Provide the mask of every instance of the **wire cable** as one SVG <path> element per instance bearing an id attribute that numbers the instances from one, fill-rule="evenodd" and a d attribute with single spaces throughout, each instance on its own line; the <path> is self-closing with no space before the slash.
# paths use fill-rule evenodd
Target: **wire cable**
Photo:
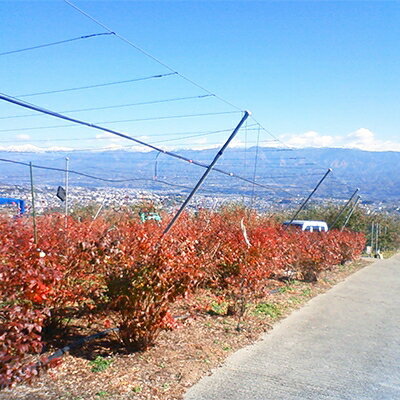
<path id="1" fill-rule="evenodd" d="M 112 179 L 104 178 L 81 172 L 74 170 L 69 169 L 67 170 L 63 168 L 50 167 L 33 164 L 32 165 L 33 168 L 53 171 L 60 172 L 67 172 L 71 174 L 109 183 L 121 183 L 139 181 L 143 181 L 159 183 L 165 185 L 179 188 L 188 190 L 192 190 L 192 187 L 178 184 L 159 179 L 156 177 L 152 179 L 150 178 L 134 178 L 116 179 Z M 29 163 L 13 160 L 8 159 L 0 158 L 0 161 L 29 167 L 31 164 Z M 212 192 L 213 190 L 204 189 L 202 190 Z"/>
<path id="2" fill-rule="evenodd" d="M 268 130 L 251 115 L 250 117 L 252 118 L 254 122 L 260 126 L 262 130 L 270 136 L 276 141 L 280 143 L 285 147 L 292 150 L 293 149 L 281 140 L 275 135 L 273 134 Z"/>
<path id="3" fill-rule="evenodd" d="M 145 105 L 157 104 L 171 102 L 181 101 L 195 99 L 201 99 L 211 97 L 214 95 L 210 95 L 206 94 L 208 95 L 204 95 L 181 97 L 171 98 L 167 99 L 155 100 L 143 102 L 122 104 L 120 105 L 115 105 L 99 107 L 85 108 L 68 110 L 64 110 L 58 111 L 61 113 L 72 113 L 81 112 L 102 110 L 111 109 L 130 107 Z M 0 117 L 0 120 L 9 119 L 20 118 L 33 117 L 37 117 L 41 115 L 37 114 L 24 114 L 22 115 L 14 115 L 10 116 Z"/>
<path id="4" fill-rule="evenodd" d="M 216 131 L 211 131 L 211 132 L 193 135 L 185 136 L 177 138 L 160 140 L 151 143 L 151 144 L 168 143 L 170 142 L 183 140 L 191 138 L 203 137 L 217 134 L 223 132 L 229 132 L 233 130 L 233 127 L 232 129 L 228 129 Z M 105 147 L 107 148 L 94 148 L 78 149 L 74 149 L 70 151 L 77 152 L 88 151 L 107 150 L 111 150 L 114 148 L 110 147 Z M 118 146 L 115 150 L 131 148 L 134 147 L 131 145 L 129 146 Z M 219 145 L 222 143 L 215 143 Z M 100 139 L 96 139 L 94 140 L 98 140 Z M 67 139 L 64 140 L 67 141 Z"/>
<path id="5" fill-rule="evenodd" d="M 130 122 L 139 122 L 159 120 L 187 118 L 209 116 L 221 115 L 232 114 L 236 114 L 240 112 L 236 111 L 224 111 L 222 112 L 201 113 L 197 114 L 186 114 L 180 115 L 164 116 L 135 119 L 116 120 L 95 122 L 95 124 L 110 124 Z M 35 127 L 22 128 L 8 129 L 4 129 L 0 130 L 0 132 L 14 132 L 36 130 L 49 129 L 73 127 L 77 126 L 73 124 L 68 124 L 66 125 L 64 124 L 62 125 L 43 126 Z"/>
<path id="6" fill-rule="evenodd" d="M 89 178 L 92 179 L 112 183 L 121 183 L 133 181 L 154 181 L 153 179 L 147 178 L 137 178 L 115 179 L 104 178 L 73 170 L 68 169 L 68 173 Z M 50 167 L 33 164 L 32 163 L 32 167 L 38 169 L 48 170 L 60 172 L 66 172 L 67 170 L 63 168 Z M 0 158 L 0 161 L 5 162 L 26 166 L 30 166 L 30 164 L 24 162 L 13 160 Z M 186 186 L 169 183 L 161 180 L 156 180 L 161 183 L 166 183 L 172 186 L 183 187 L 181 188 L 192 189 Z"/>
<path id="7" fill-rule="evenodd" d="M 262 125 L 255 119 L 253 115 L 249 116 L 253 119 L 253 121 L 261 127 L 261 129 L 277 141 L 281 143 L 284 147 L 291 151 L 294 151 L 294 149 L 290 147 L 276 136 L 273 134 Z M 332 173 L 332 178 L 335 178 L 336 176 L 337 181 L 343 185 L 346 186 L 348 191 L 354 190 L 354 187 L 353 189 L 346 183 L 340 180 L 337 176 L 337 174 Z M 311 164 L 315 167 L 319 166 L 314 162 L 312 163 Z"/>
<path id="8" fill-rule="evenodd" d="M 68 170 L 69 173 L 76 175 L 83 176 L 89 178 L 106 182 L 110 182 L 119 183 L 130 181 L 141 180 L 138 178 L 134 178 L 121 180 L 117 180 L 98 177 L 88 174 L 72 170 Z M 39 169 L 49 170 L 53 171 L 62 172 L 66 172 L 66 169 L 53 167 L 49 167 L 32 164 L 32 167 Z M 0 158 L 0 161 L 5 162 L 21 165 L 28 166 L 31 164 L 23 162 L 9 159 Z"/>
<path id="9" fill-rule="evenodd" d="M 127 139 L 151 149 L 181 160 L 208 169 L 207 165 L 190 159 L 173 152 L 165 150 L 153 145 L 147 143 L 143 141 L 117 131 L 94 124 L 76 119 L 67 116 L 29 103 L 4 94 L 0 94 L 0 99 L 13 104 L 35 111 L 74 123 L 80 125 L 110 133 L 117 136 Z M 231 172 L 227 172 L 218 168 L 213 167 L 213 170 L 228 176 L 234 177 L 243 181 L 253 184 L 252 180 L 240 176 Z M 269 189 L 268 187 L 257 183 L 257 186 L 263 187 Z"/>
<path id="10" fill-rule="evenodd" d="M 104 29 L 109 32 L 113 32 L 116 37 L 127 44 L 147 57 L 151 59 L 171 72 L 177 74 L 183 79 L 195 86 L 199 88 L 209 94 L 213 94 L 211 91 L 182 74 L 177 71 L 173 68 L 134 43 L 123 36 L 119 34 L 77 6 L 69 0 L 63 0 L 64 2 L 84 16 L 103 28 Z M 250 117 L 260 126 L 262 130 L 279 142 L 289 150 L 293 150 L 288 146 L 276 136 L 269 131 L 262 125 L 252 116 Z M 223 98 L 215 94 L 214 95 L 216 98 L 225 103 L 238 110 L 243 110 L 242 108 L 238 107 L 234 104 Z"/>
<path id="11" fill-rule="evenodd" d="M 89 89 L 94 88 L 103 87 L 121 84 L 136 82 L 149 80 L 153 79 L 157 79 L 170 76 L 177 75 L 176 73 L 167 73 L 165 74 L 160 74 L 143 77 L 126 80 L 110 82 L 92 85 L 78 87 L 70 88 L 55 90 L 40 92 L 25 94 L 17 95 L 14 97 L 19 98 L 30 97 L 43 95 L 50 94 L 60 93 L 72 91 L 76 91 Z"/>
<path id="12" fill-rule="evenodd" d="M 0 57 L 1 56 L 18 53 L 37 49 L 53 46 L 67 43 L 71 42 L 90 38 L 95 37 L 109 35 L 115 35 L 115 33 L 113 32 L 101 32 L 103 33 L 98 33 L 86 35 L 74 38 L 44 44 L 25 48 L 21 49 L 4 52 L 0 53 Z"/>
<path id="13" fill-rule="evenodd" d="M 113 32 L 116 37 L 138 51 L 167 69 L 172 73 L 175 73 L 188 82 L 204 91 L 209 94 L 213 94 L 211 91 L 182 74 L 177 71 L 173 68 L 167 64 L 163 62 L 151 54 L 129 40 L 123 36 L 119 34 L 92 16 L 88 13 L 84 11 L 69 0 L 64 0 L 64 2 L 84 16 L 103 28 L 104 29 L 109 32 Z M 253 117 L 253 119 L 262 129 L 264 131 L 282 144 L 289 149 L 289 147 L 277 137 L 270 132 L 263 126 Z M 232 103 L 221 97 L 214 94 L 216 98 L 225 103 L 238 110 L 243 110 L 242 108 L 238 107 Z"/>
<path id="14" fill-rule="evenodd" d="M 127 44 L 143 54 L 147 57 L 151 59 L 167 69 L 172 72 L 178 75 L 183 79 L 200 89 L 209 94 L 212 94 L 221 101 L 239 111 L 243 111 L 243 109 L 237 106 L 225 99 L 213 93 L 209 90 L 182 74 L 176 71 L 176 70 L 160 60 L 143 49 L 126 38 L 111 29 L 107 26 L 84 11 L 68 0 L 64 0 L 64 2 L 86 17 L 88 18 L 98 25 L 102 27 L 109 32 L 113 32 L 114 36 Z"/>
<path id="15" fill-rule="evenodd" d="M 212 131 L 208 130 L 204 131 L 197 131 L 175 132 L 169 132 L 150 134 L 143 135 L 143 137 L 151 137 L 185 135 L 192 135 L 190 136 L 181 136 L 175 139 L 167 139 L 164 141 L 172 141 L 199 136 L 203 136 L 227 132 L 232 132 L 232 128 Z M 58 138 L 54 139 L 33 139 L 29 138 L 29 143 L 52 142 L 87 141 L 113 140 L 115 140 L 115 138 L 111 136 L 100 137 L 81 138 L 74 138 L 62 139 Z M 0 140 L 0 143 L 11 143 L 15 144 L 16 140 Z M 19 140 L 20 144 L 26 141 L 26 139 L 22 140 Z"/>

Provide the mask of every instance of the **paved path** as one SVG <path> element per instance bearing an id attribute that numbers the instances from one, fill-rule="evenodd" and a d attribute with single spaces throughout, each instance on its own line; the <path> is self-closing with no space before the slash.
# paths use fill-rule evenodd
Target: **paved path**
<path id="1" fill-rule="evenodd" d="M 359 271 L 326 293 L 313 299 L 278 325 L 259 342 L 241 350 L 229 357 L 224 366 L 216 370 L 213 375 L 204 378 L 187 392 L 184 400 L 300 400 L 304 399 L 321 400 L 400 400 L 400 254 L 391 259 L 379 261 Z"/>

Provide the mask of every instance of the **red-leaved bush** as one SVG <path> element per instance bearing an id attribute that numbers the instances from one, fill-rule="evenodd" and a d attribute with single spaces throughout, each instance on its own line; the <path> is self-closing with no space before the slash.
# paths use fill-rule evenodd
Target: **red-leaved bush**
<path id="1" fill-rule="evenodd" d="M 32 236 L 23 220 L 12 221 L 0 220 L 1 234 L 2 234 L 0 250 L 0 387 L 9 386 L 16 382 L 23 380 L 28 380 L 38 372 L 33 363 L 25 366 L 25 360 L 28 353 L 40 353 L 42 346 L 41 334 L 43 322 L 50 312 L 46 307 L 35 307 L 34 303 L 42 303 L 51 291 L 51 287 L 59 277 L 56 270 L 52 268 L 47 268 L 43 259 L 33 242 Z"/>
<path id="2" fill-rule="evenodd" d="M 233 208 L 217 212 L 201 210 L 193 215 L 184 214 L 168 235 L 161 235 L 170 217 L 166 216 L 161 224 L 154 221 L 140 222 L 138 218 L 114 218 L 111 222 L 100 219 L 80 221 L 54 214 L 37 218 L 38 244 L 34 244 L 32 224 L 29 218 L 10 219 L 0 218 L 0 386 L 9 386 L 22 380 L 28 380 L 38 372 L 38 365 L 30 359 L 41 352 L 45 333 L 49 336 L 57 329 L 63 328 L 69 319 L 85 313 L 93 318 L 99 315 L 109 314 L 107 320 L 111 319 L 119 329 L 119 338 L 128 350 L 143 350 L 153 344 L 161 330 L 172 327 L 174 323 L 170 310 L 174 302 L 192 292 L 199 286 L 211 288 L 215 294 L 229 300 L 232 311 L 242 315 L 249 299 L 263 295 L 269 279 L 290 274 L 306 280 L 316 280 L 320 272 L 359 256 L 365 244 L 364 235 L 348 232 L 309 233 L 285 230 L 272 219 L 244 209 Z"/>
<path id="3" fill-rule="evenodd" d="M 109 235 L 103 249 L 98 249 L 103 253 L 102 274 L 107 289 L 106 294 L 110 301 L 110 307 L 117 312 L 119 332 L 119 336 L 126 347 L 131 350 L 143 350 L 153 343 L 159 332 L 169 324 L 171 318 L 169 313 L 171 305 L 180 297 L 184 296 L 197 285 L 203 274 L 198 257 L 196 257 L 195 239 L 190 233 L 191 220 L 185 214 L 173 233 L 162 238 L 163 227 L 152 221 L 141 223 L 137 221 L 127 221 L 118 225 Z"/>

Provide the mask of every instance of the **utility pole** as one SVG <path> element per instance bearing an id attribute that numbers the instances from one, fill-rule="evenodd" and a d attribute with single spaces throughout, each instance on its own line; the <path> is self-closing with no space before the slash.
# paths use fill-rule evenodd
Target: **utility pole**
<path id="1" fill-rule="evenodd" d="M 339 219 L 342 215 L 355 196 L 358 193 L 359 189 L 360 188 L 357 188 L 349 199 L 344 206 L 340 211 L 335 218 L 333 223 L 332 224 L 330 228 L 331 229 L 335 226 Z"/>
<path id="2" fill-rule="evenodd" d="M 29 163 L 30 169 L 30 175 L 31 189 L 32 209 L 33 226 L 34 238 L 34 242 L 37 246 L 38 241 L 37 234 L 36 218 L 35 203 L 35 196 L 34 192 L 33 175 L 32 162 Z"/>
<path id="3" fill-rule="evenodd" d="M 325 174 L 313 190 L 309 195 L 306 200 L 302 203 L 300 207 L 294 215 L 290 221 L 285 227 L 284 229 L 286 230 L 289 226 L 296 218 L 314 194 L 325 179 L 332 170 L 330 167 Z"/>
<path id="4" fill-rule="evenodd" d="M 182 213 L 192 198 L 198 190 L 205 180 L 218 160 L 222 155 L 223 153 L 249 116 L 251 112 L 245 111 L 243 116 L 239 123 L 231 134 L 229 138 L 218 152 L 211 163 L 207 168 L 203 175 L 198 182 L 186 199 L 178 211 L 172 219 L 164 230 L 163 235 L 167 234 L 170 230 L 176 221 Z"/>

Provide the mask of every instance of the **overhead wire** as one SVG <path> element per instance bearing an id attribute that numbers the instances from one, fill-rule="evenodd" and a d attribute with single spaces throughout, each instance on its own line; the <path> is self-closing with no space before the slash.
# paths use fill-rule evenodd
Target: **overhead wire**
<path id="1" fill-rule="evenodd" d="M 212 131 L 208 130 L 196 131 L 171 132 L 157 133 L 149 133 L 141 135 L 141 137 L 148 137 L 171 136 L 181 135 L 202 134 L 214 134 L 228 132 L 232 131 L 232 129 L 223 129 L 217 130 Z M 115 140 L 115 138 L 111 136 L 106 136 L 99 138 L 100 137 L 81 138 L 83 137 L 78 138 L 60 139 L 61 138 L 49 139 L 33 139 L 29 138 L 29 142 L 58 142 L 81 141 L 90 141 L 95 140 L 93 141 L 106 140 Z M 17 140 L 0 140 L 0 143 L 15 143 Z M 19 142 L 23 142 L 27 140 L 19 140 Z"/>
<path id="2" fill-rule="evenodd" d="M 261 124 L 255 119 L 253 115 L 249 116 L 253 119 L 253 121 L 259 125 L 263 131 L 280 143 L 289 150 L 294 151 L 294 149 L 290 147 L 275 135 L 273 134 L 268 130 Z M 346 186 L 348 191 L 354 190 L 354 188 L 350 188 L 350 186 L 346 183 L 342 181 L 339 180 L 342 185 Z M 334 174 L 334 170 L 332 170 L 331 177 L 331 179 L 337 178 L 336 174 Z M 315 166 L 317 166 L 317 164 L 315 162 L 311 163 Z"/>
<path id="3" fill-rule="evenodd" d="M 195 138 L 208 136 L 213 135 L 220 133 L 221 133 L 221 130 L 219 131 L 212 131 L 207 133 L 184 136 L 176 138 L 160 140 L 153 142 L 153 144 L 164 143 L 175 141 L 185 140 L 191 138 Z M 232 131 L 233 129 L 229 130 L 222 130 L 224 132 L 228 131 Z"/>
<path id="4" fill-rule="evenodd" d="M 131 107 L 145 105 L 157 104 L 164 103 L 180 101 L 195 99 L 201 99 L 211 97 L 214 95 L 205 94 L 207 95 L 203 95 L 180 97 L 148 101 L 145 102 L 129 103 L 119 105 L 115 105 L 98 107 L 84 108 L 68 110 L 62 110 L 58 112 L 65 113 L 71 113 L 93 111 Z M 18 118 L 37 117 L 41 115 L 37 114 L 25 114 L 23 115 L 16 115 L 0 117 L 0 120 Z"/>
<path id="5" fill-rule="evenodd" d="M 99 33 L 91 34 L 77 37 L 49 43 L 38 45 L 20 49 L 8 51 L 0 53 L 0 56 L 8 55 L 22 52 L 34 50 L 47 47 L 63 44 L 67 43 L 86 39 L 101 36 L 112 35 L 116 34 L 113 32 L 103 32 Z"/>
<path id="6" fill-rule="evenodd" d="M 0 94 L 0 99 L 13 104 L 35 111 L 74 123 L 80 125 L 110 133 L 117 136 L 127 139 L 151 149 L 158 151 L 170 156 L 207 169 L 207 165 L 180 155 L 171 151 L 165 150 L 123 133 L 91 123 L 73 118 L 35 105 L 8 95 Z M 252 181 L 231 172 L 227 172 L 218 168 L 214 167 L 213 170 L 249 183 L 253 183 Z M 268 188 L 263 185 L 257 184 L 259 186 Z"/>
<path id="7" fill-rule="evenodd" d="M 124 42 L 165 68 L 169 70 L 171 74 L 175 74 L 180 76 L 181 78 L 185 80 L 209 94 L 217 98 L 223 102 L 229 105 L 238 110 L 243 110 L 235 105 L 223 98 L 214 94 L 206 88 L 202 86 L 180 73 L 170 66 L 143 49 L 118 33 L 111 29 L 103 23 L 98 20 L 68 0 L 63 1 L 81 14 L 88 18 L 101 27 L 106 30 L 108 34 L 113 35 Z M 275 136 L 270 132 L 263 126 L 252 116 L 253 120 L 267 133 L 282 144 L 287 147 L 285 143 Z M 31 95 L 47 94 L 49 93 L 43 92 L 42 93 L 30 94 Z M 50 91 L 54 93 L 56 91 Z M 22 96 L 28 96 L 27 94 Z M 18 97 L 22 97 L 21 95 Z M 78 90 L 79 88 L 75 89 Z"/>
<path id="8" fill-rule="evenodd" d="M 183 79 L 200 89 L 204 91 L 209 94 L 213 94 L 217 99 L 234 108 L 237 110 L 243 111 L 243 108 L 239 107 L 226 99 L 212 92 L 208 89 L 189 78 L 176 70 L 166 63 L 162 61 L 139 46 L 110 28 L 102 22 L 95 18 L 87 12 L 83 10 L 79 7 L 69 0 L 62 0 L 67 4 L 78 12 L 110 33 L 113 32 L 115 37 L 119 39 L 138 51 L 144 55 L 167 69 L 171 72 L 175 73 Z M 262 130 L 285 146 L 289 148 L 286 144 L 273 134 L 269 131 L 262 125 L 251 115 L 251 118 L 260 126 Z"/>
<path id="9" fill-rule="evenodd" d="M 212 94 L 221 101 L 239 111 L 243 111 L 243 109 L 237 106 L 225 99 L 211 92 L 211 91 L 187 77 L 170 66 L 143 49 L 117 32 L 115 32 L 107 26 L 77 6 L 69 0 L 64 0 L 64 2 L 86 17 L 88 18 L 98 25 L 103 27 L 107 32 L 113 32 L 115 37 L 116 37 L 154 61 L 156 62 L 170 71 L 180 76 L 180 77 L 193 85 L 209 94 Z"/>
<path id="10" fill-rule="evenodd" d="M 179 75 L 183 79 L 195 86 L 199 88 L 209 94 L 214 96 L 221 101 L 227 104 L 236 109 L 241 111 L 242 109 L 233 104 L 225 99 L 221 97 L 216 95 L 204 87 L 200 85 L 192 80 L 188 78 L 157 58 L 140 47 L 116 32 L 112 30 L 104 24 L 93 17 L 84 11 L 68 0 L 64 0 L 64 2 L 97 24 L 103 27 L 108 33 L 113 35 L 137 50 L 149 58 L 150 58 L 170 71 L 172 73 L 169 75 Z M 287 147 L 287 150 L 292 150 L 285 143 L 275 136 L 270 132 L 263 126 L 252 116 L 253 120 L 260 126 L 262 130 L 286 147 Z M 42 91 L 41 93 L 26 95 L 18 96 L 20 97 L 25 96 L 45 94 L 50 94 Z M 95 127 L 94 124 L 90 124 L 92 128 Z M 50 92 L 55 93 L 55 90 Z M 78 90 L 79 88 L 75 89 Z"/>
<path id="11" fill-rule="evenodd" d="M 260 123 L 255 119 L 253 115 L 250 115 L 250 116 L 255 123 L 259 125 L 262 130 L 270 136 L 276 141 L 277 141 L 283 145 L 285 147 L 289 149 L 293 149 L 285 143 L 275 135 L 268 130 Z"/>
<path id="12" fill-rule="evenodd" d="M 158 183 L 169 186 L 188 190 L 192 190 L 192 187 L 190 186 L 183 185 L 170 182 L 163 179 L 159 179 L 156 175 L 154 178 L 131 178 L 117 179 L 105 178 L 93 175 L 70 169 L 67 170 L 64 168 L 51 167 L 34 164 L 32 164 L 32 168 L 52 171 L 59 172 L 67 172 L 74 175 L 80 176 L 99 181 L 110 183 L 122 183 L 140 181 L 145 181 L 149 182 Z M 29 167 L 31 164 L 29 163 L 15 160 L 0 158 L 0 162 L 5 162 Z M 214 189 L 209 189 L 203 188 L 202 191 L 214 192 Z"/>
<path id="13" fill-rule="evenodd" d="M 81 172 L 80 172 L 73 170 L 68 170 L 69 173 L 76 175 L 87 177 L 92 179 L 99 180 L 107 182 L 117 182 L 121 183 L 127 181 L 136 180 L 136 178 L 134 178 L 126 180 L 115 180 L 104 178 L 98 177 L 88 174 Z M 66 169 L 62 168 L 52 167 L 42 166 L 34 164 L 32 164 L 33 169 L 34 168 L 48 170 L 60 172 L 66 172 Z M 30 166 L 30 163 L 19 161 L 1 158 L 0 157 L 0 161 L 5 162 L 21 165 L 28 166 Z"/>
<path id="14" fill-rule="evenodd" d="M 134 119 L 115 120 L 107 121 L 103 121 L 95 122 L 95 124 L 110 124 L 132 122 L 140 122 L 160 120 L 171 119 L 192 118 L 196 117 L 213 116 L 219 115 L 236 114 L 240 111 L 223 111 L 221 112 L 214 112 L 193 114 L 173 115 L 153 117 Z M 69 128 L 77 126 L 73 124 L 61 125 L 44 126 L 34 127 L 19 128 L 9 129 L 1 129 L 0 132 L 14 132 L 36 130 L 48 129 L 65 128 Z"/>
<path id="15" fill-rule="evenodd" d="M 68 172 L 70 174 L 81 176 L 95 180 L 111 183 L 121 183 L 137 181 L 148 181 L 161 183 L 167 185 L 186 189 L 191 190 L 191 187 L 186 186 L 173 183 L 162 180 L 156 180 L 148 178 L 134 178 L 118 179 L 114 179 L 104 178 L 81 172 L 74 170 L 54 167 L 50 167 L 33 164 L 32 165 L 32 168 L 48 170 L 59 172 Z M 11 163 L 26 166 L 30 166 L 31 164 L 29 163 L 13 160 L 8 159 L 0 158 L 0 161 L 3 162 Z"/>
<path id="16" fill-rule="evenodd" d="M 217 95 L 201 85 L 188 78 L 170 66 L 160 60 L 140 47 L 121 35 L 116 32 L 74 4 L 71 1 L 65 0 L 63 1 L 80 13 L 91 20 L 98 25 L 103 27 L 108 33 L 113 35 L 143 54 L 147 57 L 151 59 L 159 64 L 169 70 L 171 74 L 175 74 L 178 75 L 185 80 L 209 94 L 217 98 L 223 102 L 229 105 L 238 110 L 243 110 L 239 107 L 238 107 L 225 99 Z M 275 139 L 279 141 L 283 144 L 278 138 L 273 135 L 268 131 L 253 117 L 252 117 L 255 122 L 260 125 L 261 128 Z M 44 94 L 43 92 L 36 94 L 29 94 L 34 95 Z"/>
<path id="17" fill-rule="evenodd" d="M 129 149 L 134 147 L 133 145 L 129 145 L 125 146 L 115 145 L 116 146 L 101 147 L 81 148 L 64 150 L 67 152 L 75 153 L 76 152 L 99 151 L 106 150 L 112 150 Z M 165 143 L 169 142 L 182 140 L 190 138 L 203 137 L 211 135 L 215 135 L 221 131 L 216 131 L 218 132 L 211 132 L 203 134 L 192 135 L 178 138 L 161 140 L 156 141 L 150 143 L 153 144 Z M 230 130 L 223 130 L 224 132 L 228 131 L 232 131 Z M 98 138 L 94 140 L 102 140 Z M 80 139 L 81 141 L 86 139 Z M 19 151 L 23 153 L 25 152 L 23 151 Z M 26 151 L 29 152 L 33 152 L 31 151 Z M 220 142 L 217 144 L 221 144 Z M 1 147 L 0 150 L 1 152 Z"/>
<path id="18" fill-rule="evenodd" d="M 15 95 L 14 97 L 19 98 L 38 96 L 42 95 L 60 93 L 83 90 L 94 88 L 110 86 L 116 85 L 136 82 L 162 78 L 167 77 L 174 75 L 178 75 L 175 73 L 167 73 L 163 74 L 159 74 L 143 77 L 130 79 L 126 80 L 109 82 L 105 83 L 90 85 L 83 86 L 70 88 L 61 89 L 32 93 Z"/>

